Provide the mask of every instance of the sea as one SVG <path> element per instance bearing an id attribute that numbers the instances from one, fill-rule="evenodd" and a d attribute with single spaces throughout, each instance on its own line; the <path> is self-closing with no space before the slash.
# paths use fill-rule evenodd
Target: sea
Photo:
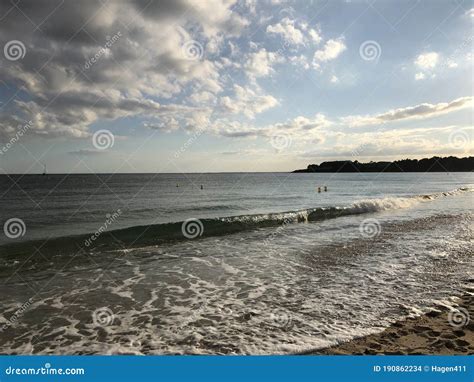
<path id="1" fill-rule="evenodd" d="M 474 173 L 195 173 L 191 174 L 98 174 L 0 175 L 0 351 L 4 354 L 298 354 L 316 350 L 380 331 L 397 321 L 444 306 L 453 308 L 457 298 L 472 288 L 474 273 L 473 248 Z"/>

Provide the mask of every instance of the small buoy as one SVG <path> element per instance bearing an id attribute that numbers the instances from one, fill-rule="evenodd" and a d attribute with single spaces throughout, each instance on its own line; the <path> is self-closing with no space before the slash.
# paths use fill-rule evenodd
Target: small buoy
<path id="1" fill-rule="evenodd" d="M 324 191 L 327 192 L 327 186 L 324 186 Z"/>
<path id="2" fill-rule="evenodd" d="M 200 189 L 203 190 L 203 185 L 202 186 L 201 184 Z"/>
<path id="3" fill-rule="evenodd" d="M 179 187 L 179 184 L 177 182 L 176 187 Z"/>

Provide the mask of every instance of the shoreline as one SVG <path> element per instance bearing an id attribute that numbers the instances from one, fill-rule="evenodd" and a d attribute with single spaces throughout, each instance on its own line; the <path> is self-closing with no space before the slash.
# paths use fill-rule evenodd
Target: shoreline
<path id="1" fill-rule="evenodd" d="M 459 300 L 453 315 L 447 307 L 440 306 L 425 314 L 417 317 L 404 319 L 396 322 L 382 332 L 369 335 L 326 348 L 300 353 L 304 355 L 426 355 L 474 355 L 474 294 L 465 294 Z"/>

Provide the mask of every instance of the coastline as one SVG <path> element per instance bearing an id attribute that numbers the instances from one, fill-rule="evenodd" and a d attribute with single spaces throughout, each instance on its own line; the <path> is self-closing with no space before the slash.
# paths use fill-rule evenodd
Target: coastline
<path id="1" fill-rule="evenodd" d="M 300 169 L 292 171 L 295 173 L 316 173 L 339 172 L 357 173 L 366 172 L 377 172 L 375 173 L 393 172 L 397 173 L 404 172 L 455 172 L 474 171 L 474 157 L 457 158 L 452 156 L 448 157 L 435 157 L 420 159 L 404 159 L 391 162 L 387 161 L 363 163 L 356 160 L 340 160 L 323 162 L 319 165 L 315 164 L 308 165 L 306 169 Z"/>
<path id="2" fill-rule="evenodd" d="M 382 332 L 362 337 L 327 348 L 301 353 L 305 355 L 425 355 L 474 355 L 474 294 L 465 294 L 459 299 L 457 308 L 460 314 L 453 320 L 460 319 L 451 325 L 448 318 L 450 310 L 445 307 L 440 307 L 425 314 L 414 318 L 409 318 L 396 322 Z"/>

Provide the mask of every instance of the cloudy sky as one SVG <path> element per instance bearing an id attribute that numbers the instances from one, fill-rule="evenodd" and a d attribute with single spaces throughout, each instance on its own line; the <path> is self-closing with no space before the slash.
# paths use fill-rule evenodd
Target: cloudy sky
<path id="1" fill-rule="evenodd" d="M 310 1 L 258 0 L 130 0 L 126 1 L 0 0 L 0 171 L 8 173 L 39 173 L 46 163 L 49 172 L 171 172 L 222 171 L 287 171 L 323 161 L 340 159 L 381 160 L 438 155 L 472 155 L 473 119 L 472 107 L 473 71 L 472 55 L 474 10 L 472 1 L 454 0 L 316 0 Z"/>

